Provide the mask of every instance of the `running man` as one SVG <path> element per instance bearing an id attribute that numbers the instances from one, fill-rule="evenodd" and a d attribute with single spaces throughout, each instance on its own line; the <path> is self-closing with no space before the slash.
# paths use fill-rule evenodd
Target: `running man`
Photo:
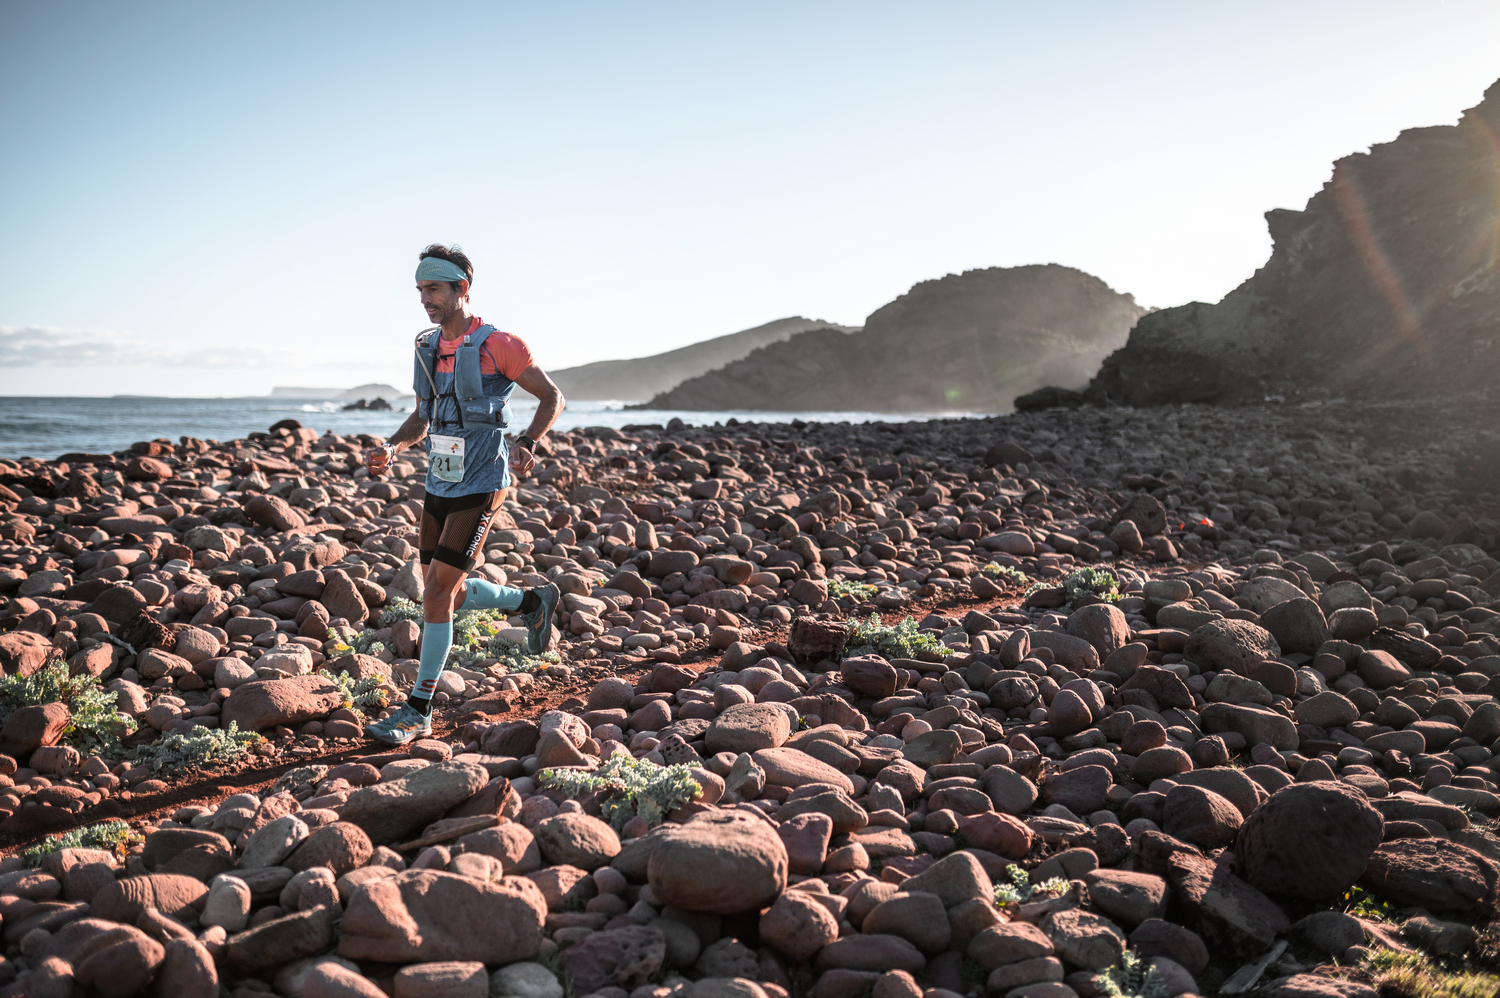
<path id="1" fill-rule="evenodd" d="M 438 329 L 419 334 L 415 348 L 414 387 L 418 406 L 386 444 L 366 452 L 370 475 L 383 474 L 403 449 L 428 440 L 429 466 L 418 548 L 424 571 L 424 624 L 418 677 L 411 696 L 397 712 L 367 728 L 374 739 L 400 745 L 431 734 L 432 697 L 452 646 L 452 618 L 459 610 L 496 609 L 520 613 L 526 623 L 529 654 L 539 654 L 549 646 L 559 591 L 555 585 L 523 590 L 467 578 L 514 477 L 524 477 L 534 468 L 536 442 L 549 430 L 566 403 L 560 389 L 534 361 L 527 345 L 518 337 L 495 329 L 470 312 L 469 294 L 473 278 L 473 264 L 458 248 L 433 244 L 421 252 L 415 278 L 421 304 Z M 508 445 L 505 439 L 509 398 L 516 384 L 537 398 L 540 405 L 527 431 Z"/>

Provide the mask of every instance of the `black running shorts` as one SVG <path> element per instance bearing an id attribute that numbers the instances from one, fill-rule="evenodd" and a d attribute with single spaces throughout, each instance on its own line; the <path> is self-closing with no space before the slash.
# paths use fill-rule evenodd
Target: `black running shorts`
<path id="1" fill-rule="evenodd" d="M 435 561 L 457 567 L 465 571 L 472 570 L 493 522 L 494 514 L 500 509 L 508 490 L 503 489 L 494 492 L 452 497 L 443 497 L 429 493 L 424 501 L 418 546 L 421 564 L 425 565 Z"/>

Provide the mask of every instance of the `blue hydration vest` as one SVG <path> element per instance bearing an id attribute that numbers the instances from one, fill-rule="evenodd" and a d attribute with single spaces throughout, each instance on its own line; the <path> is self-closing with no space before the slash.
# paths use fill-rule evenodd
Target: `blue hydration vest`
<path id="1" fill-rule="evenodd" d="M 464 474 L 460 482 L 449 482 L 436 478 L 429 464 L 426 487 L 434 495 L 453 497 L 493 492 L 511 485 L 504 431 L 508 424 L 508 401 L 516 383 L 502 374 L 484 375 L 481 371 L 481 349 L 495 328 L 487 324 L 464 336 L 457 350 L 453 373 L 436 372 L 442 331 L 433 328 L 418 335 L 415 346 L 413 391 L 418 401 L 418 413 L 429 421 L 429 433 L 463 438 L 465 451 Z"/>

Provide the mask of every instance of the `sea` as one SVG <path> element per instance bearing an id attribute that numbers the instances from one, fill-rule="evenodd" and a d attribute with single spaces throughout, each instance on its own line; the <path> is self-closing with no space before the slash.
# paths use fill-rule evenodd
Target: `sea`
<path id="1" fill-rule="evenodd" d="M 394 402 L 394 411 L 346 410 L 347 401 L 260 397 L 232 398 L 115 397 L 0 397 L 0 458 L 52 459 L 69 452 L 104 453 L 124 449 L 136 442 L 165 438 L 175 443 L 183 436 L 222 441 L 240 438 L 290 417 L 305 426 L 343 435 L 361 433 L 388 436 L 410 413 L 412 399 Z M 694 426 L 722 426 L 732 419 L 742 422 L 900 422 L 955 417 L 954 413 L 691 411 L 627 409 L 621 401 L 571 400 L 557 422 L 558 428 L 666 424 L 674 417 Z M 518 432 L 527 426 L 536 409 L 518 400 L 512 406 L 512 427 Z"/>

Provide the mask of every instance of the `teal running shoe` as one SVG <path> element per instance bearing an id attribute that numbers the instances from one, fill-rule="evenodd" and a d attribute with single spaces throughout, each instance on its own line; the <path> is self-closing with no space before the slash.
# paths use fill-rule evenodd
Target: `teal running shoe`
<path id="1" fill-rule="evenodd" d="M 417 739 L 430 736 L 432 732 L 431 716 L 421 714 L 408 704 L 404 704 L 393 714 L 387 718 L 369 725 L 366 730 L 371 737 L 379 741 L 394 745 L 405 745 Z"/>
<path id="2" fill-rule="evenodd" d="M 554 612 L 560 597 L 560 591 L 554 583 L 533 590 L 540 602 L 539 608 L 529 613 L 521 615 L 525 623 L 528 639 L 528 654 L 539 655 L 548 649 L 551 645 Z"/>

